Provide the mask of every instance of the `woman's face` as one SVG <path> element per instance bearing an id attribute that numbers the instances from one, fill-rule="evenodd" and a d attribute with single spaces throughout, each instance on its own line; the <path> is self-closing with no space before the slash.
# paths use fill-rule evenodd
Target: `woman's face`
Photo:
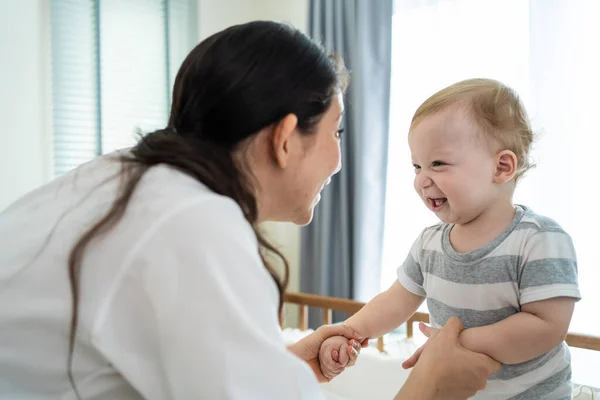
<path id="1" fill-rule="evenodd" d="M 312 221 L 314 208 L 321 198 L 320 194 L 326 184 L 330 182 L 331 177 L 341 169 L 340 133 L 340 125 L 344 108 L 342 93 L 333 98 L 331 105 L 315 128 L 315 132 L 309 135 L 298 133 L 300 150 L 295 153 L 299 155 L 293 159 L 289 166 L 284 190 L 280 192 L 281 201 L 280 206 L 285 212 L 285 219 L 298 225 L 306 225 Z"/>

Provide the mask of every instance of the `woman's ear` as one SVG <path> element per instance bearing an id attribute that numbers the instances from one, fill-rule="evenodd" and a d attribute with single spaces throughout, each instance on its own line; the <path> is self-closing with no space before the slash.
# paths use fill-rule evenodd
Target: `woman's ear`
<path id="1" fill-rule="evenodd" d="M 288 114 L 274 125 L 271 137 L 271 148 L 277 165 L 281 168 L 285 168 L 288 164 L 291 153 L 293 135 L 297 127 L 298 120 L 296 114 Z"/>
<path id="2" fill-rule="evenodd" d="M 518 162 L 515 153 L 509 150 L 503 150 L 496 155 L 496 170 L 494 176 L 494 183 L 503 184 L 509 181 L 513 178 L 517 171 L 518 166 Z"/>

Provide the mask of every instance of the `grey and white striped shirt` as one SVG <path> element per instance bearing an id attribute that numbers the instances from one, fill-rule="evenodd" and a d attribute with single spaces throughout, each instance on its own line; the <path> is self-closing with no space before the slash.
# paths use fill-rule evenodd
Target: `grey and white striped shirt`
<path id="1" fill-rule="evenodd" d="M 408 290 L 418 295 L 427 297 L 427 304 L 433 327 L 442 327 L 451 316 L 459 317 L 466 328 L 493 324 L 519 312 L 522 304 L 563 296 L 581 299 L 578 287 L 576 254 L 570 236 L 553 220 L 536 214 L 525 206 L 517 206 L 514 220 L 504 232 L 488 245 L 468 253 L 458 253 L 451 247 L 449 235 L 453 225 L 439 224 L 425 229 L 415 242 L 405 262 L 398 270 L 398 281 Z M 571 399 L 571 377 L 570 354 L 565 342 L 536 358 L 520 364 L 506 365 L 488 381 L 487 388 L 474 398 L 479 399 Z"/>

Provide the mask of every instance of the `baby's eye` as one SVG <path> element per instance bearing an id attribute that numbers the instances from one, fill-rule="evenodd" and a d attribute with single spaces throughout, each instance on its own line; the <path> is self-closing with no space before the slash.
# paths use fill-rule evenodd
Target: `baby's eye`
<path id="1" fill-rule="evenodd" d="M 445 163 L 440 161 L 435 161 L 432 163 L 432 167 L 437 167 L 445 165 Z"/>
<path id="2" fill-rule="evenodd" d="M 418 165 L 417 164 L 413 164 L 413 166 L 415 170 L 415 172 L 416 172 L 422 168 Z"/>

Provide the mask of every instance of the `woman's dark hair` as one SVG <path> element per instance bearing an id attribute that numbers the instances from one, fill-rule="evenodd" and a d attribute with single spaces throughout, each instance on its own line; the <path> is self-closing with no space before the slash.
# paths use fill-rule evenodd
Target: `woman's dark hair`
<path id="1" fill-rule="evenodd" d="M 288 114 L 296 114 L 301 133 L 310 134 L 330 106 L 336 93 L 346 88 L 347 72 L 339 59 L 327 55 L 321 47 L 296 29 L 274 22 L 258 21 L 232 27 L 213 35 L 194 48 L 184 61 L 175 80 L 170 117 L 167 127 L 147 134 L 140 139 L 129 155 L 121 157 L 120 191 L 108 213 L 92 227 L 84 233 L 71 251 L 68 264 L 73 307 L 70 329 L 68 371 L 70 380 L 78 396 L 72 372 L 73 355 L 78 322 L 79 286 L 84 251 L 92 240 L 116 224 L 123 214 L 136 187 L 143 175 L 154 165 L 167 164 L 195 178 L 216 193 L 232 198 L 241 208 L 246 219 L 254 229 L 258 241 L 263 262 L 279 288 L 281 313 L 283 294 L 288 281 L 289 270 L 286 258 L 262 236 L 257 227 L 258 212 L 252 175 L 243 164 L 243 157 L 233 157 L 243 142 L 264 128 L 276 123 Z M 282 260 L 285 268 L 283 277 L 279 277 L 265 258 L 264 250 L 272 252 Z"/>

